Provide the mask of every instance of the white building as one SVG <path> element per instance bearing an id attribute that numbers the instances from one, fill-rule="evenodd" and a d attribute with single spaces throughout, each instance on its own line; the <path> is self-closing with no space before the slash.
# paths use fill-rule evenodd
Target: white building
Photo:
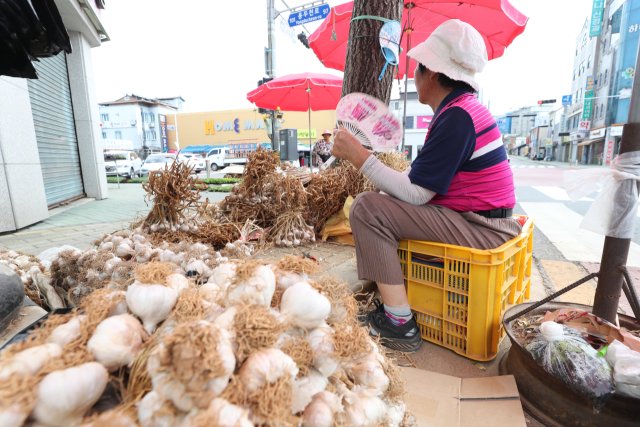
<path id="1" fill-rule="evenodd" d="M 111 102 L 100 102 L 100 116 L 102 131 L 102 138 L 106 140 L 126 140 L 132 142 L 134 151 L 144 158 L 150 153 L 164 151 L 168 151 L 167 128 L 166 116 L 181 112 L 184 99 L 179 96 L 171 98 L 148 98 L 133 94 L 130 94 Z"/>
<path id="2" fill-rule="evenodd" d="M 17 230 L 48 218 L 49 209 L 71 200 L 85 196 L 100 200 L 106 198 L 108 194 L 100 131 L 98 107 L 95 92 L 91 50 L 109 39 L 100 19 L 104 2 L 92 0 L 55 0 L 70 38 L 73 52 L 69 55 L 63 52 L 51 58 L 43 58 L 33 63 L 40 78 L 31 80 L 0 76 L 0 232 Z"/>
<path id="3" fill-rule="evenodd" d="M 405 152 L 408 152 L 407 157 L 409 161 L 414 160 L 424 144 L 429 127 L 434 114 L 433 110 L 427 105 L 421 104 L 418 100 L 418 96 L 413 79 L 409 79 L 407 89 L 407 113 L 405 131 Z M 402 83 L 400 90 L 400 95 L 399 99 L 392 99 L 390 103 L 390 109 L 396 113 L 402 122 L 404 111 L 404 83 Z"/>

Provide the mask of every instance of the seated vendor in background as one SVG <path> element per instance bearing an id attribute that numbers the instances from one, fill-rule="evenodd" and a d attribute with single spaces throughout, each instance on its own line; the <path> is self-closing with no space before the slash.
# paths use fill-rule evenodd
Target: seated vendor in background
<path id="1" fill-rule="evenodd" d="M 364 174 L 381 192 L 366 192 L 359 195 L 352 205 L 349 216 L 355 242 L 359 278 L 376 281 L 385 304 L 378 304 L 376 309 L 366 314 L 366 323 L 372 335 L 380 335 L 382 344 L 393 349 L 410 353 L 422 345 L 421 335 L 409 306 L 398 256 L 398 241 L 403 239 L 437 242 L 485 250 L 496 248 L 520 234 L 522 228 L 519 222 L 511 217 L 515 201 L 513 176 L 507 159 L 500 132 L 491 114 L 472 94 L 479 89 L 475 74 L 483 70 L 488 60 L 485 45 L 481 36 L 473 27 L 458 20 L 449 20 L 438 27 L 427 40 L 411 50 L 408 55 L 419 63 L 415 71 L 415 84 L 420 103 L 429 105 L 435 113 L 423 147 L 409 169 L 403 173 L 395 171 L 381 163 L 344 129 L 336 131 L 332 153 L 335 157 L 348 160 Z"/>
<path id="2" fill-rule="evenodd" d="M 319 167 L 323 165 L 331 156 L 331 151 L 333 143 L 330 139 L 332 135 L 331 131 L 327 129 L 323 132 L 322 136 L 323 138 L 317 141 L 314 145 L 312 151 L 314 159 L 314 164 Z"/>

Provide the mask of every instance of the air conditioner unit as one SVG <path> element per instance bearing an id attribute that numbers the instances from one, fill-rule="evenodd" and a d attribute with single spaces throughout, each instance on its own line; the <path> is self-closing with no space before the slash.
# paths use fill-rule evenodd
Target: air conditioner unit
<path id="1" fill-rule="evenodd" d="M 149 125 L 150 128 L 154 128 L 155 126 L 155 122 L 150 122 Z"/>

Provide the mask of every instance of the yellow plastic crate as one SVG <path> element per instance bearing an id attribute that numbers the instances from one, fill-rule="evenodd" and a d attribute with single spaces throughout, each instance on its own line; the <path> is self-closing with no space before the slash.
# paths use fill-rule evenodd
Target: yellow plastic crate
<path id="1" fill-rule="evenodd" d="M 528 217 L 521 234 L 498 248 L 491 250 L 480 250 L 438 243 L 405 240 L 400 241 L 398 253 L 407 289 L 409 303 L 416 316 L 423 339 L 448 348 L 463 356 L 480 361 L 492 360 L 497 354 L 499 345 L 505 335 L 502 325 L 503 315 L 508 308 L 529 299 L 530 293 L 533 243 L 533 219 Z M 440 263 L 425 262 L 414 257 L 415 253 L 443 259 Z"/>

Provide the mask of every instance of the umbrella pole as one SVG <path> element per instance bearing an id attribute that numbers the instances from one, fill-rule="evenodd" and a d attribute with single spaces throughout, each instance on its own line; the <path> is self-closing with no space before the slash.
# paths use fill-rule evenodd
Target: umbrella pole
<path id="1" fill-rule="evenodd" d="M 311 133 L 311 119 L 310 98 L 310 91 L 307 91 L 308 95 L 308 115 L 309 135 L 310 146 L 309 155 L 309 163 L 310 171 L 313 172 L 313 167 L 311 157 L 312 134 Z"/>
<path id="2" fill-rule="evenodd" d="M 408 79 L 410 58 L 405 53 L 406 57 L 405 80 L 405 85 L 403 107 L 403 133 L 401 149 L 401 154 L 404 155 L 405 147 L 406 121 L 407 99 L 407 95 Z M 411 10 L 413 3 L 410 2 L 408 5 L 408 26 L 406 31 L 407 35 L 407 54 L 411 48 L 411 34 L 412 30 L 411 25 Z"/>

